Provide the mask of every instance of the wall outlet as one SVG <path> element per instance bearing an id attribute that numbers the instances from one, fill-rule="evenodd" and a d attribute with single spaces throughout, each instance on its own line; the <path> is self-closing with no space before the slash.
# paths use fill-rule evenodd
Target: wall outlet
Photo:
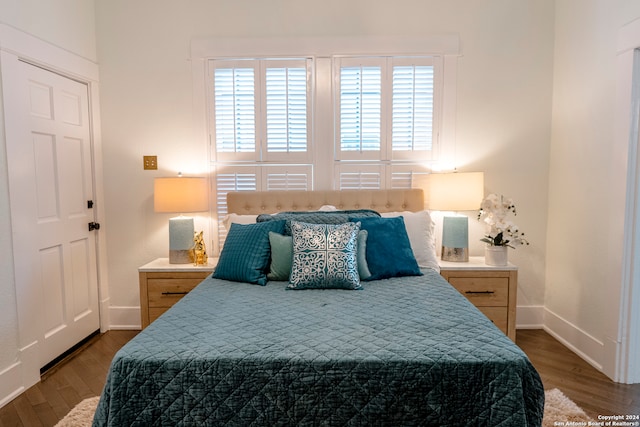
<path id="1" fill-rule="evenodd" d="M 158 169 L 157 160 L 157 156 L 143 156 L 143 166 L 144 170 L 156 170 Z"/>

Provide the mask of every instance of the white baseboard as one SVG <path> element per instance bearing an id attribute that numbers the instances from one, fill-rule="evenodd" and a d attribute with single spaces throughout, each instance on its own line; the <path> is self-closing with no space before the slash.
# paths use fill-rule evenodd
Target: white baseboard
<path id="1" fill-rule="evenodd" d="M 544 323 L 544 306 L 517 306 L 516 313 L 516 329 L 543 329 Z"/>
<path id="2" fill-rule="evenodd" d="M 34 341 L 20 350 L 18 356 L 18 361 L 9 366 L 0 372 L 0 407 L 4 406 L 27 389 L 40 381 L 40 369 L 38 351 L 37 353 L 38 343 Z"/>
<path id="3" fill-rule="evenodd" d="M 544 330 L 595 368 L 602 372 L 603 368 L 604 352 L 604 343 L 598 340 L 560 316 L 545 308 L 544 311 Z"/>
<path id="4" fill-rule="evenodd" d="M 141 330 L 141 311 L 139 306 L 112 306 L 109 307 L 110 329 L 119 330 Z"/>
<path id="5" fill-rule="evenodd" d="M 110 318 L 111 320 L 110 309 L 110 298 L 106 298 L 100 301 L 100 331 L 103 333 L 110 329 L 111 323 Z"/>
<path id="6" fill-rule="evenodd" d="M 0 407 L 2 407 L 8 403 L 20 394 L 26 389 L 22 383 L 22 367 L 20 362 L 16 362 L 0 372 Z"/>

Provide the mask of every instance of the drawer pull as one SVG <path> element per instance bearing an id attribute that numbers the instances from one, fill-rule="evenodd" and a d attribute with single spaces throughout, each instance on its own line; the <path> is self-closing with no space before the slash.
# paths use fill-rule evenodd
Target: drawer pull
<path id="1" fill-rule="evenodd" d="M 181 291 L 183 292 L 162 292 L 162 295 L 185 295 L 189 292 Z"/>
<path id="2" fill-rule="evenodd" d="M 493 294 L 496 292 L 492 291 L 467 291 L 464 293 L 469 294 Z"/>

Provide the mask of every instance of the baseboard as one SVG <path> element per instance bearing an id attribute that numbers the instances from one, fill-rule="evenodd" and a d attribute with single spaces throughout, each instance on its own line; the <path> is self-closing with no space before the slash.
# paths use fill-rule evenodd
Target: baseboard
<path id="1" fill-rule="evenodd" d="M 141 312 L 140 307 L 136 306 L 132 307 L 128 306 L 109 306 L 110 329 L 119 330 L 141 330 Z"/>
<path id="2" fill-rule="evenodd" d="M 516 313 L 516 329 L 542 329 L 544 325 L 544 306 L 517 306 Z"/>
<path id="3" fill-rule="evenodd" d="M 595 368 L 602 372 L 603 368 L 604 352 L 604 343 L 596 339 L 570 322 L 548 309 L 544 308 L 544 330 Z"/>
<path id="4" fill-rule="evenodd" d="M 0 372 L 0 407 L 4 406 L 30 387 L 40 381 L 39 356 L 37 350 L 39 344 L 35 341 L 19 350 L 18 361 L 9 366 Z"/>
<path id="5" fill-rule="evenodd" d="M 110 303 L 110 298 L 106 298 L 100 301 L 100 329 L 102 333 L 103 333 L 110 329 L 111 324 Z"/>
<path id="6" fill-rule="evenodd" d="M 22 383 L 22 365 L 20 362 L 16 362 L 0 372 L 0 407 L 2 407 L 8 403 L 20 394 L 26 389 Z"/>

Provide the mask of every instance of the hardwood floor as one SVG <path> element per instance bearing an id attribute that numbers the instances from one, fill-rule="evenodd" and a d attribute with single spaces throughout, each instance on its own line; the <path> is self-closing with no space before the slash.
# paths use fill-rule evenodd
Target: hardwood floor
<path id="1" fill-rule="evenodd" d="M 53 426 L 61 419 L 76 405 L 86 398 L 99 395 L 102 390 L 110 363 L 117 350 L 136 335 L 139 331 L 110 331 L 95 337 L 77 352 L 43 375 L 41 381 L 0 409 L 0 427 L 22 427 Z"/>
<path id="2" fill-rule="evenodd" d="M 542 330 L 518 330 L 516 336 L 516 342 L 526 353 L 541 376 L 545 390 L 557 388 L 584 410 L 588 415 L 597 420 L 597 415 L 640 415 L 640 384 L 627 385 L 615 383 Z"/>
<path id="3" fill-rule="evenodd" d="M 0 427 L 37 426 L 53 426 L 84 398 L 100 395 L 111 359 L 118 349 L 137 334 L 137 331 L 110 331 L 93 339 L 82 349 L 43 376 L 41 381 L 0 409 Z M 517 343 L 527 354 L 541 376 L 545 389 L 558 388 L 566 395 L 584 409 L 593 419 L 600 415 L 633 415 L 640 414 L 640 384 L 628 385 L 614 383 L 542 330 L 518 330 L 517 335 Z"/>

